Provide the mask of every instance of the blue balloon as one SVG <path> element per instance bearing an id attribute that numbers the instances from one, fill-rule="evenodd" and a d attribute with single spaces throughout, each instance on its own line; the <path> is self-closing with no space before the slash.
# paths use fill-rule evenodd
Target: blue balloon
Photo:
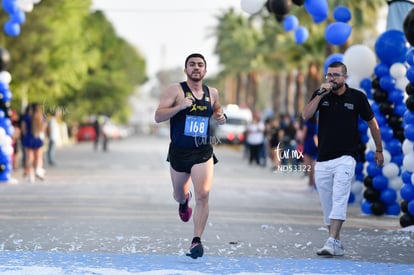
<path id="1" fill-rule="evenodd" d="M 324 22 L 327 18 L 327 15 L 323 15 L 325 16 L 312 16 L 313 22 L 317 24 Z"/>
<path id="2" fill-rule="evenodd" d="M 376 163 L 374 162 L 369 162 L 369 163 L 366 169 L 368 176 L 374 177 L 380 175 L 381 175 L 382 172 L 381 168 L 378 168 Z"/>
<path id="3" fill-rule="evenodd" d="M 0 82 L 0 92 L 2 93 L 8 90 L 9 90 L 9 86 L 8 84 L 1 81 Z"/>
<path id="4" fill-rule="evenodd" d="M 12 14 L 19 10 L 18 6 L 17 5 L 17 1 L 13 0 L 3 0 L 2 2 L 2 6 L 4 10 L 5 11 L 9 14 Z"/>
<path id="5" fill-rule="evenodd" d="M 414 83 L 414 65 L 411 66 L 407 69 L 406 76 L 408 80 L 412 83 Z"/>
<path id="6" fill-rule="evenodd" d="M 360 119 L 358 121 L 358 131 L 361 132 L 366 132 L 368 130 L 368 126 L 367 123 Z"/>
<path id="7" fill-rule="evenodd" d="M 381 175 L 377 175 L 373 177 L 372 182 L 373 187 L 377 190 L 381 191 L 385 190 L 388 186 L 388 180 L 385 176 Z"/>
<path id="8" fill-rule="evenodd" d="M 25 13 L 23 11 L 19 10 L 11 14 L 10 18 L 11 20 L 12 21 L 18 24 L 22 24 L 25 23 L 26 19 Z"/>
<path id="9" fill-rule="evenodd" d="M 307 40 L 309 36 L 309 32 L 307 28 L 303 26 L 297 27 L 294 33 L 295 38 L 295 42 L 298 44 L 303 44 Z"/>
<path id="10" fill-rule="evenodd" d="M 3 27 L 5 33 L 9 36 L 15 37 L 19 35 L 20 33 L 20 26 L 19 24 L 9 20 L 9 21 L 6 22 Z"/>
<path id="11" fill-rule="evenodd" d="M 379 83 L 381 88 L 387 91 L 390 91 L 394 89 L 395 87 L 396 81 L 393 77 L 389 75 L 385 75 L 380 78 L 380 82 Z"/>
<path id="12" fill-rule="evenodd" d="M 371 105 L 371 107 L 373 111 L 375 116 L 377 116 L 377 114 L 381 114 L 380 110 L 379 105 L 377 102 L 373 102 Z"/>
<path id="13" fill-rule="evenodd" d="M 298 18 L 294 15 L 288 15 L 288 16 L 284 18 L 283 22 L 284 30 L 287 32 L 293 31 L 298 26 L 299 22 Z"/>
<path id="14" fill-rule="evenodd" d="M 360 81 L 360 87 L 364 90 L 366 94 L 369 99 L 372 99 L 372 82 L 370 78 L 365 78 Z"/>
<path id="15" fill-rule="evenodd" d="M 387 142 L 391 140 L 392 139 L 394 134 L 392 129 L 388 126 L 386 125 L 380 128 L 380 133 L 383 141 Z"/>
<path id="16" fill-rule="evenodd" d="M 341 6 L 337 6 L 333 11 L 333 16 L 336 21 L 341 22 L 345 22 L 345 23 L 351 20 L 352 17 L 351 12 L 347 7 L 343 6 L 339 5 Z"/>
<path id="17" fill-rule="evenodd" d="M 361 138 L 360 138 L 362 143 L 365 144 L 369 141 L 369 136 L 365 133 L 363 134 L 361 134 Z"/>
<path id="18" fill-rule="evenodd" d="M 393 138 L 385 144 L 386 149 L 388 150 L 391 155 L 391 156 L 398 155 L 402 153 L 402 146 L 401 142 L 397 139 Z"/>
<path id="19" fill-rule="evenodd" d="M 355 176 L 355 180 L 358 181 L 363 182 L 365 177 L 366 176 L 362 173 L 357 174 Z"/>
<path id="20" fill-rule="evenodd" d="M 406 170 L 401 173 L 401 177 L 402 181 L 406 184 L 410 184 L 412 183 L 411 180 L 412 172 Z"/>
<path id="21" fill-rule="evenodd" d="M 361 205 L 361 209 L 364 214 L 372 215 L 370 214 L 372 214 L 371 207 L 372 203 L 367 200 L 364 200 Z"/>
<path id="22" fill-rule="evenodd" d="M 414 216 L 414 200 L 412 200 L 408 202 L 407 208 L 410 215 Z"/>
<path id="23" fill-rule="evenodd" d="M 409 124 L 404 127 L 404 132 L 405 138 L 412 142 L 414 142 L 414 125 L 410 124 Z"/>
<path id="24" fill-rule="evenodd" d="M 394 107 L 394 114 L 398 115 L 402 117 L 407 110 L 406 104 L 403 101 L 402 103 L 396 104 Z"/>
<path id="25" fill-rule="evenodd" d="M 343 62 L 344 55 L 341 53 L 336 53 L 329 55 L 326 59 L 324 65 L 324 73 L 327 73 L 327 70 L 330 64 L 337 61 L 342 62 Z"/>
<path id="26" fill-rule="evenodd" d="M 349 196 L 348 203 L 351 204 L 355 202 L 355 195 L 351 192 Z"/>
<path id="27" fill-rule="evenodd" d="M 364 164 L 361 162 L 357 162 L 356 165 L 355 170 L 355 174 L 358 174 L 363 173 L 364 168 Z"/>
<path id="28" fill-rule="evenodd" d="M 326 0 L 306 0 L 304 4 L 305 9 L 313 18 L 317 17 L 318 18 L 327 18 L 329 12 L 328 5 L 328 1 Z"/>
<path id="29" fill-rule="evenodd" d="M 387 205 L 391 205 L 396 202 L 397 196 L 397 194 L 395 190 L 390 188 L 387 188 L 381 192 L 380 196 L 380 200 L 386 204 Z"/>
<path id="30" fill-rule="evenodd" d="M 409 110 L 408 110 L 404 113 L 403 117 L 403 121 L 407 124 L 414 124 L 414 112 L 413 112 Z"/>
<path id="31" fill-rule="evenodd" d="M 390 205 L 387 205 L 386 214 L 389 215 L 398 216 L 400 214 L 401 208 L 399 204 L 398 203 L 394 203 Z"/>
<path id="32" fill-rule="evenodd" d="M 402 91 L 398 89 L 393 89 L 393 90 L 389 92 L 388 98 L 392 103 L 396 104 L 403 103 L 404 99 L 404 95 L 403 91 Z"/>
<path id="33" fill-rule="evenodd" d="M 348 39 L 352 31 L 352 27 L 349 25 L 345 23 L 341 22 L 337 22 L 329 24 L 325 30 L 325 38 L 330 44 L 335 45 L 339 45 L 337 46 L 344 44 Z"/>
<path id="34" fill-rule="evenodd" d="M 400 190 L 401 197 L 408 202 L 414 199 L 414 186 L 411 184 L 404 184 Z"/>
<path id="35" fill-rule="evenodd" d="M 381 61 L 389 66 L 397 62 L 404 63 L 408 49 L 406 44 L 407 42 L 403 32 L 395 29 L 391 29 L 381 34 L 378 38 L 375 44 L 375 51 L 377 55 Z"/>
<path id="36" fill-rule="evenodd" d="M 368 151 L 365 155 L 366 161 L 370 162 L 371 163 L 375 164 L 375 152 L 373 151 Z"/>
<path id="37" fill-rule="evenodd" d="M 382 77 L 386 75 L 389 75 L 389 66 L 384 63 L 379 63 L 375 66 L 374 71 L 375 75 L 379 77 Z"/>
<path id="38" fill-rule="evenodd" d="M 401 167 L 403 163 L 404 157 L 405 156 L 401 153 L 402 154 L 397 154 L 392 156 L 391 158 L 391 162 L 395 163 L 396 165 Z"/>
<path id="39" fill-rule="evenodd" d="M 387 124 L 387 120 L 385 116 L 381 113 L 374 113 L 377 120 L 378 125 L 382 127 L 383 126 Z"/>
<path id="40" fill-rule="evenodd" d="M 408 51 L 406 56 L 406 60 L 409 65 L 414 65 L 414 49 L 412 49 Z"/>

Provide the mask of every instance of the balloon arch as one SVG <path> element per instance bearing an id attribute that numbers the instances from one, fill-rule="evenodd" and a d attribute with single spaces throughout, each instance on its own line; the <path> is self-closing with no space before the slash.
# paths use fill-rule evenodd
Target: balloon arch
<path id="1" fill-rule="evenodd" d="M 343 53 L 335 53 L 326 58 L 324 66 L 325 73 L 329 64 L 335 61 L 341 61 L 347 65 L 349 75 L 348 84 L 364 91 L 371 103 L 372 108 L 379 125 L 384 147 L 384 166 L 378 169 L 374 160 L 376 147 L 365 122 L 361 121 L 359 125 L 360 137 L 360 151 L 362 158 L 357 164 L 354 183 L 352 183 L 349 203 L 359 203 L 364 214 L 371 215 L 383 215 L 400 216 L 400 225 L 404 227 L 414 225 L 414 50 L 410 47 L 414 46 L 414 9 L 411 9 L 404 18 L 403 31 L 390 29 L 386 31 L 379 36 L 375 42 L 375 51 L 364 45 L 354 45 L 350 47 Z M 241 6 L 244 11 L 250 14 L 257 13 L 265 6 L 269 12 L 274 13 L 278 21 L 282 23 L 285 31 L 294 33 L 294 39 L 297 44 L 305 43 L 309 35 L 306 26 L 301 26 L 297 17 L 289 14 L 292 2 L 299 6 L 304 5 L 305 10 L 312 16 L 314 23 L 319 24 L 327 19 L 329 13 L 328 0 L 306 0 L 302 1 L 278 0 L 241 0 Z M 347 41 L 352 32 L 352 26 L 348 23 L 352 17 L 351 11 L 345 6 L 338 6 L 333 9 L 332 17 L 336 20 L 326 26 L 325 33 L 325 40 L 332 45 L 342 45 Z"/>
<path id="2" fill-rule="evenodd" d="M 7 70 L 11 58 L 7 49 L 0 47 L 0 182 L 7 182 L 11 180 L 12 162 L 11 162 L 13 154 L 13 143 L 12 138 L 14 130 L 11 121 L 11 116 L 10 103 L 12 99 L 12 93 L 9 85 L 12 80 L 12 76 Z M 30 12 L 33 10 L 34 5 L 40 3 L 41 0 L 2 0 L 1 4 L 3 11 L 7 13 L 10 19 L 3 25 L 3 30 L 5 34 L 12 37 L 16 37 L 20 35 L 20 26 L 25 23 L 26 19 L 25 13 Z"/>

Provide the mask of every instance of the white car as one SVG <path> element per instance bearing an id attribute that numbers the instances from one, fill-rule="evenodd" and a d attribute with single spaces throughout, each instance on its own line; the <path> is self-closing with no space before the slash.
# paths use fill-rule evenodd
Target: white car
<path id="1" fill-rule="evenodd" d="M 212 124 L 212 135 L 216 141 L 216 144 L 240 144 L 244 143 L 245 137 L 245 133 L 247 125 L 252 119 L 252 114 L 249 109 L 241 108 L 237 105 L 230 104 L 226 106 L 223 110 L 227 117 L 226 123 L 222 125 Z"/>

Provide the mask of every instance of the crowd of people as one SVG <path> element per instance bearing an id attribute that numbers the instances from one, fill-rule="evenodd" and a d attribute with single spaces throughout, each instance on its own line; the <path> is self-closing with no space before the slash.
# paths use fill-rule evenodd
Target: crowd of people
<path id="1" fill-rule="evenodd" d="M 293 117 L 287 114 L 282 114 L 278 116 L 268 117 L 262 120 L 259 113 L 255 112 L 253 116 L 252 122 L 246 126 L 245 141 L 246 154 L 249 164 L 267 167 L 267 161 L 271 162 L 271 170 L 274 172 L 281 172 L 294 171 L 301 172 L 308 177 L 308 189 L 314 192 L 315 188 L 313 170 L 317 154 L 317 125 L 316 116 L 309 120 L 305 121 L 300 117 Z"/>

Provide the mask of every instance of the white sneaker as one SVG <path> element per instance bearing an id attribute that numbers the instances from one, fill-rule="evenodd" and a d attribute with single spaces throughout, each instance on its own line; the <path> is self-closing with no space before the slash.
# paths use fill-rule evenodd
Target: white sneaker
<path id="1" fill-rule="evenodd" d="M 341 241 L 335 240 L 334 243 L 335 241 L 334 248 L 334 256 L 343 256 L 345 253 L 344 248 Z"/>
<path id="2" fill-rule="evenodd" d="M 40 180 L 44 180 L 46 170 L 45 172 L 45 169 L 41 168 L 37 168 L 35 171 L 35 175 L 37 179 L 38 177 Z"/>
<path id="3" fill-rule="evenodd" d="M 322 248 L 317 250 L 317 255 L 322 256 L 343 256 L 345 253 L 344 248 L 341 242 L 341 241 L 330 238 L 325 242 L 325 244 Z"/>
<path id="4" fill-rule="evenodd" d="M 334 252 L 335 240 L 331 238 L 327 238 L 329 239 L 327 240 L 322 248 L 317 250 L 317 255 L 322 256 L 334 256 Z"/>
<path id="5" fill-rule="evenodd" d="M 35 174 L 34 173 L 30 173 L 28 177 L 29 183 L 35 183 Z"/>

